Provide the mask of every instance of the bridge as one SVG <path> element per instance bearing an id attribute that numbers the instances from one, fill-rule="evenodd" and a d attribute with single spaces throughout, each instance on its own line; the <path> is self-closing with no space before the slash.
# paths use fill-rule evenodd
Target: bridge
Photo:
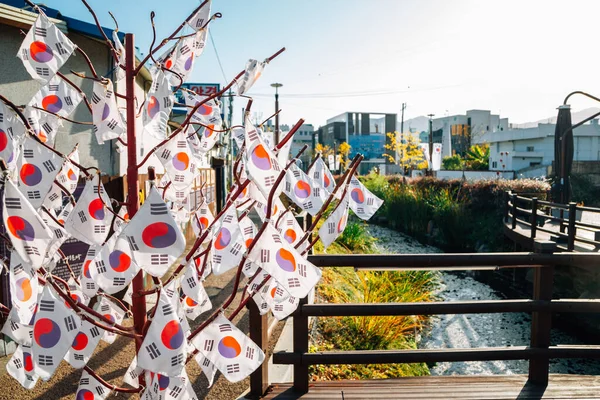
<path id="1" fill-rule="evenodd" d="M 308 304 L 304 298 L 293 316 L 293 349 L 272 354 L 273 364 L 293 365 L 293 382 L 270 384 L 267 363 L 253 373 L 248 398 L 283 399 L 540 399 L 559 399 L 600 398 L 600 377 L 576 375 L 549 374 L 550 360 L 564 358 L 600 359 L 600 346 L 551 343 L 550 334 L 553 313 L 600 313 L 600 299 L 553 299 L 553 277 L 555 264 L 593 268 L 600 264 L 600 254 L 593 252 L 578 252 L 572 251 L 580 240 L 571 228 L 564 234 L 558 227 L 559 237 L 567 236 L 567 246 L 528 233 L 532 252 L 443 254 L 351 255 L 311 255 L 308 260 L 322 268 L 347 266 L 360 270 L 390 271 L 401 270 L 477 270 L 507 268 L 531 268 L 533 272 L 533 295 L 530 299 L 416 303 L 322 304 Z M 531 313 L 530 342 L 527 346 L 509 346 L 503 347 L 365 351 L 333 351 L 314 353 L 309 351 L 309 325 L 314 318 L 327 318 L 343 316 L 358 316 L 472 314 L 478 313 Z M 477 361 L 490 361 L 495 360 L 528 360 L 528 375 L 410 377 L 397 379 L 344 381 L 314 381 L 309 374 L 309 365 L 324 364 L 418 363 Z M 262 317 L 254 305 L 250 307 L 250 337 L 267 352 L 269 340 L 266 315 Z M 515 206 L 517 210 L 508 210 L 504 216 L 520 214 L 527 215 L 526 208 Z M 562 214 L 568 227 L 577 226 L 577 222 Z M 517 225 L 511 229 L 515 234 L 521 225 L 517 220 Z M 529 210 L 535 216 L 538 209 L 534 208 Z M 569 204 L 568 211 L 578 210 Z M 532 220 L 537 227 L 537 216 Z"/>

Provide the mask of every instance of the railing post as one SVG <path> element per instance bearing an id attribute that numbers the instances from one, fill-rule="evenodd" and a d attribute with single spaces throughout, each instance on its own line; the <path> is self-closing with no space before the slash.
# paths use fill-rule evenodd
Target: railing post
<path id="1" fill-rule="evenodd" d="M 509 197 L 510 191 L 505 191 L 503 196 L 504 202 L 504 211 L 503 209 L 504 217 L 504 222 L 506 223 L 508 222 L 509 206 Z"/>
<path id="2" fill-rule="evenodd" d="M 537 213 L 538 201 L 537 197 L 533 197 L 535 198 L 532 198 L 532 202 L 531 227 L 531 239 L 535 239 L 536 237 L 537 225 Z"/>
<path id="3" fill-rule="evenodd" d="M 576 203 L 570 201 L 569 206 L 569 210 L 568 233 L 568 251 L 574 251 L 574 247 L 576 232 L 576 225 L 575 227 L 576 219 Z"/>
<path id="4" fill-rule="evenodd" d="M 301 354 L 308 352 L 309 348 L 309 326 L 308 317 L 302 314 L 302 308 L 304 304 L 307 304 L 307 298 L 302 298 L 300 302 L 299 306 L 296 312 L 293 316 L 293 352 Z M 294 364 L 293 371 L 293 386 L 295 391 L 302 393 L 307 393 L 309 386 L 309 374 L 308 370 L 309 366 L 302 361 L 298 364 Z"/>
<path id="5" fill-rule="evenodd" d="M 564 210 L 565 209 L 561 208 L 559 210 L 560 226 L 559 224 L 560 228 L 559 229 L 561 233 L 564 233 L 565 231 L 564 218 Z"/>
<path id="6" fill-rule="evenodd" d="M 551 311 L 532 312 L 530 348 L 548 349 L 550 343 L 551 321 Z M 553 265 L 545 266 L 534 268 L 533 296 L 533 300 L 540 300 L 551 301 L 553 290 Z M 529 360 L 529 373 L 528 378 L 531 383 L 546 386 L 548 383 L 549 365 L 549 357 L 541 357 Z M 553 253 L 555 247 L 555 243 L 550 241 L 534 241 L 534 252 L 539 253 Z"/>
<path id="7" fill-rule="evenodd" d="M 516 194 L 512 194 L 511 197 L 512 203 L 511 208 L 512 206 L 512 228 L 513 230 L 516 229 L 517 217 L 517 196 Z"/>
<path id="8" fill-rule="evenodd" d="M 249 310 L 249 333 L 250 339 L 256 343 L 266 354 L 268 347 L 269 340 L 268 333 L 268 314 L 261 315 L 257 305 L 254 301 L 250 301 L 247 306 Z M 253 372 L 250 376 L 250 388 L 249 397 L 258 398 L 264 395 L 269 385 L 268 368 L 268 362 L 265 360 L 260 367 Z"/>

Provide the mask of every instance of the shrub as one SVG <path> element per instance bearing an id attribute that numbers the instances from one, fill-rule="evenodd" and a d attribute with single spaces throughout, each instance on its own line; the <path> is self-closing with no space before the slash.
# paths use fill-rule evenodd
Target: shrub
<path id="1" fill-rule="evenodd" d="M 442 169 L 447 170 L 462 170 L 463 168 L 463 161 L 460 155 L 455 155 L 451 156 L 448 156 L 443 158 L 442 163 Z"/>

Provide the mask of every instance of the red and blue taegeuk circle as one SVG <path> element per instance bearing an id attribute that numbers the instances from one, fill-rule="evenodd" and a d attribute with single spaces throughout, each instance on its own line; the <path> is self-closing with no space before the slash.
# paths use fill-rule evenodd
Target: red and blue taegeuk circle
<path id="1" fill-rule="evenodd" d="M 52 320 L 48 318 L 42 318 L 35 321 L 33 332 L 34 339 L 39 346 L 46 349 L 52 348 L 57 345 L 61 338 L 61 331 L 59 326 Z"/>
<path id="2" fill-rule="evenodd" d="M 237 357 L 241 352 L 241 346 L 239 342 L 235 338 L 231 336 L 226 336 L 220 340 L 218 346 L 218 350 L 220 354 L 224 357 L 229 359 Z"/>
<path id="3" fill-rule="evenodd" d="M 267 151 L 262 144 L 258 144 L 251 152 L 251 159 L 254 165 L 261 170 L 266 171 L 272 169 L 271 161 L 269 155 Z"/>
<path id="4" fill-rule="evenodd" d="M 174 227 L 167 223 L 163 222 L 156 222 L 147 226 L 142 232 L 142 239 L 146 246 L 153 248 L 165 248 L 174 244 L 177 240 L 177 235 Z"/>
<path id="5" fill-rule="evenodd" d="M 37 185 L 41 182 L 42 178 L 42 173 L 40 169 L 36 165 L 28 163 L 22 165 L 20 172 L 20 176 L 21 180 L 25 185 L 29 186 L 33 186 Z"/>
<path id="6" fill-rule="evenodd" d="M 35 239 L 35 231 L 32 225 L 28 221 L 21 217 L 17 216 L 9 216 L 6 222 L 8 230 L 13 236 L 21 240 L 26 241 L 31 241 Z"/>
<path id="7" fill-rule="evenodd" d="M 131 257 L 123 251 L 115 250 L 109 254 L 109 264 L 112 269 L 116 272 L 124 272 L 128 270 L 131 264 Z"/>
<path id="8" fill-rule="evenodd" d="M 85 349 L 89 342 L 89 340 L 87 336 L 84 332 L 79 332 L 75 338 L 72 344 L 72 348 L 77 351 L 81 351 L 81 350 Z"/>
<path id="9" fill-rule="evenodd" d="M 161 340 L 164 346 L 171 350 L 175 350 L 181 347 L 184 341 L 184 334 L 179 321 L 173 320 L 168 322 L 167 322 L 161 332 Z"/>
<path id="10" fill-rule="evenodd" d="M 351 197 L 356 203 L 361 204 L 364 202 L 365 198 L 363 191 L 359 188 L 354 188 L 351 192 Z"/>
<path id="11" fill-rule="evenodd" d="M 57 113 L 62 110 L 63 105 L 60 97 L 56 95 L 48 95 L 42 99 L 42 108 L 48 111 L 53 113 Z"/>
<path id="12" fill-rule="evenodd" d="M 231 235 L 230 231 L 226 228 L 222 227 L 219 231 L 215 240 L 214 245 L 217 250 L 222 250 L 226 248 L 229 244 L 231 241 Z"/>
<path id="13" fill-rule="evenodd" d="M 289 251 L 281 248 L 277 251 L 275 260 L 280 268 L 287 272 L 294 272 L 296 269 L 296 265 L 295 260 L 293 254 Z"/>
<path id="14" fill-rule="evenodd" d="M 33 60 L 39 63 L 47 63 L 53 59 L 53 52 L 50 46 L 44 42 L 38 41 L 34 41 L 29 45 L 30 54 Z"/>
<path id="15" fill-rule="evenodd" d="M 89 214 L 93 219 L 98 220 L 104 220 L 105 216 L 104 205 L 101 199 L 97 198 L 96 198 L 90 202 L 88 206 L 88 210 Z"/>

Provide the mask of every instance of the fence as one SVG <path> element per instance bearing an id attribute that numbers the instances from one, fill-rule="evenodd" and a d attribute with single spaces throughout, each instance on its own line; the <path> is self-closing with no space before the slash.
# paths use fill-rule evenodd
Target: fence
<path id="1" fill-rule="evenodd" d="M 508 360 L 529 360 L 529 380 L 532 384 L 547 385 L 550 359 L 561 358 L 600 358 L 600 346 L 563 346 L 550 344 L 551 316 L 553 312 L 566 313 L 570 312 L 589 313 L 600 312 L 600 300 L 552 299 L 554 265 L 596 266 L 600 261 L 600 255 L 591 253 L 553 253 L 555 243 L 544 241 L 535 241 L 535 253 L 420 254 L 376 255 L 319 255 L 309 256 L 309 261 L 322 268 L 347 266 L 360 270 L 386 271 L 431 269 L 446 270 L 520 268 L 532 268 L 534 272 L 533 299 L 416 303 L 322 304 L 308 304 L 304 298 L 293 316 L 293 351 L 274 353 L 273 364 L 290 364 L 294 366 L 293 385 L 295 390 L 301 393 L 309 392 L 309 366 L 316 364 L 356 364 L 442 362 Z M 496 348 L 432 349 L 364 351 L 342 351 L 309 353 L 309 317 L 321 318 L 347 316 L 376 316 L 492 313 L 524 312 L 532 314 L 530 346 L 515 346 Z M 266 332 L 266 316 L 261 316 L 251 308 L 250 323 L 250 337 L 265 350 L 268 345 L 268 336 Z M 251 396 L 261 396 L 268 387 L 268 368 L 265 364 L 251 375 Z"/>

